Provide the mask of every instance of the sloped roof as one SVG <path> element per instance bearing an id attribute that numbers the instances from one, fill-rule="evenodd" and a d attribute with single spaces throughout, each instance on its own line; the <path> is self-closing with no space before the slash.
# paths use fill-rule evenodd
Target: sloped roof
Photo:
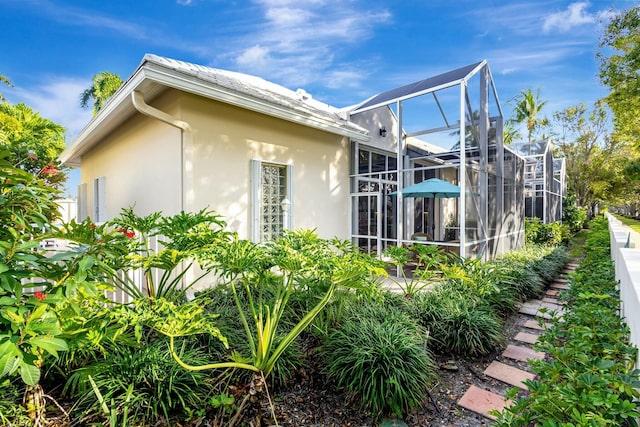
<path id="1" fill-rule="evenodd" d="M 79 165 L 81 156 L 129 118 L 137 113 L 131 100 L 132 93 L 139 92 L 149 99 L 167 88 L 172 88 L 229 104 L 302 125 L 358 140 L 367 141 L 369 138 L 367 130 L 348 120 L 339 109 L 315 100 L 303 90 L 293 91 L 284 87 L 255 76 L 184 62 L 147 53 L 135 71 L 92 119 L 67 149 L 61 154 L 60 159 L 64 164 L 75 166 Z"/>
<path id="2" fill-rule="evenodd" d="M 339 109 L 313 99 L 304 89 L 292 90 L 259 77 L 242 73 L 214 68 L 159 56 L 152 54 L 146 54 L 140 66 L 144 66 L 147 63 L 152 63 L 195 77 L 199 79 L 233 91 L 298 111 L 324 116 L 340 125 L 346 126 L 356 130 L 363 130 L 362 128 L 342 118 Z"/>
<path id="3" fill-rule="evenodd" d="M 389 90 L 374 96 L 355 108 L 352 113 L 354 113 L 384 105 L 387 105 L 397 100 L 401 100 L 429 92 L 437 88 L 440 88 L 456 84 L 466 78 L 485 62 L 483 61 L 466 66 L 437 75 L 423 80 L 405 85 L 401 87 Z"/>

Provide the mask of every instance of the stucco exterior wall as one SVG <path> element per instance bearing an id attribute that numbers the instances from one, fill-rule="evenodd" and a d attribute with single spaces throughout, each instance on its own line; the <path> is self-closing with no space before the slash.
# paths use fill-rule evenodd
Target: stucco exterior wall
<path id="1" fill-rule="evenodd" d="M 106 187 L 106 219 L 110 219 L 120 214 L 120 209 L 135 205 L 134 211 L 139 215 L 145 215 L 157 211 L 170 215 L 180 211 L 180 147 L 181 135 L 179 130 L 149 117 L 137 114 L 112 133 L 93 149 L 82 156 L 81 183 L 86 184 L 86 207 L 88 216 L 95 220 L 94 209 L 96 194 L 94 194 L 94 180 L 104 175 Z M 179 115 L 179 96 L 174 92 L 166 92 L 151 104 L 173 115 Z"/>
<path id="2" fill-rule="evenodd" d="M 250 165 L 252 159 L 275 163 L 290 164 L 294 166 L 292 211 L 294 228 L 310 229 L 315 228 L 320 236 L 325 238 L 338 237 L 346 239 L 350 238 L 349 181 L 349 146 L 347 138 L 270 117 L 193 95 L 183 94 L 181 104 L 181 119 L 189 123 L 194 131 L 188 170 L 192 173 L 193 191 L 188 197 L 195 211 L 207 207 L 222 215 L 232 229 L 238 232 L 241 238 L 250 238 L 251 228 L 251 198 Z"/>
<path id="3" fill-rule="evenodd" d="M 185 171 L 186 181 L 185 210 L 195 211 L 205 208 L 218 212 L 241 238 L 251 238 L 251 160 L 294 165 L 292 215 L 294 228 L 315 229 L 322 238 L 350 238 L 349 155 L 348 138 L 313 129 L 186 93 L 169 90 L 148 104 L 188 123 L 194 131 L 186 141 Z M 138 216 L 160 211 L 169 216 L 181 210 L 181 130 L 138 113 L 82 157 L 81 183 L 86 183 L 86 211 L 94 221 L 94 180 L 102 176 L 106 177 L 106 215 L 109 220 L 119 214 L 121 208 L 133 206 Z"/>

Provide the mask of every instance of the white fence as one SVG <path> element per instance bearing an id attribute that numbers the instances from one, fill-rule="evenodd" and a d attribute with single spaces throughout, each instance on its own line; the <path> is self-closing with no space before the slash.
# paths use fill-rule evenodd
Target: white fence
<path id="1" fill-rule="evenodd" d="M 629 326 L 631 335 L 630 340 L 633 345 L 640 348 L 640 235 L 611 215 L 607 213 L 611 244 L 611 257 L 615 266 L 615 278 L 619 283 L 621 302 L 621 315 Z M 640 367 L 640 353 L 635 365 Z"/>

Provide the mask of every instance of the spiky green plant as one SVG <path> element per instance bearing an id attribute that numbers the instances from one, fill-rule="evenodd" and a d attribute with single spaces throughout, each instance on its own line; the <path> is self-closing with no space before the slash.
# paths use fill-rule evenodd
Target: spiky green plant
<path id="1" fill-rule="evenodd" d="M 433 378 L 434 366 L 431 356 L 426 347 L 426 335 L 424 329 L 420 327 L 407 315 L 397 309 L 379 304 L 368 304 L 355 309 L 344 321 L 343 325 L 328 335 L 321 350 L 328 375 L 335 383 L 357 399 L 361 406 L 371 410 L 376 417 L 391 413 L 401 416 L 417 405 L 426 395 L 430 382 Z"/>

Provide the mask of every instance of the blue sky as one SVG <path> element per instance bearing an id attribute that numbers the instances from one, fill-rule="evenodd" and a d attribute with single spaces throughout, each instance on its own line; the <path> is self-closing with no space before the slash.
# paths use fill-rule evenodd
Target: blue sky
<path id="1" fill-rule="evenodd" d="M 292 89 L 303 88 L 317 99 L 338 107 L 355 104 L 377 93 L 485 59 L 489 61 L 500 101 L 508 118 L 512 112 L 509 103 L 523 89 L 540 89 L 541 99 L 548 102 L 543 111 L 546 115 L 581 102 L 590 104 L 607 93 L 597 79 L 598 65 L 595 55 L 598 49 L 598 42 L 611 11 L 637 6 L 639 1 L 487 0 L 401 0 L 389 1 L 367 0 L 111 0 L 107 1 L 75 0 L 0 0 L 0 28 L 4 29 L 0 60 L 0 73 L 13 81 L 14 88 L 1 87 L 0 91 L 12 102 L 25 102 L 44 116 L 66 127 L 69 144 L 91 117 L 91 113 L 79 107 L 79 94 L 90 85 L 92 75 L 102 71 L 114 72 L 126 78 L 136 69 L 146 52 L 200 64 L 257 75 Z"/>

